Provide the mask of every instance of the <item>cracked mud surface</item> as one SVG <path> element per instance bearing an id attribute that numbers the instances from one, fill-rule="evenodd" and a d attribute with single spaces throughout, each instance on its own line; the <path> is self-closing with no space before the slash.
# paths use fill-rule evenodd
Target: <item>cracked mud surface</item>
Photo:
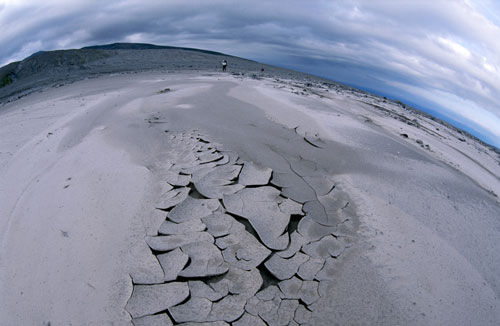
<path id="1" fill-rule="evenodd" d="M 346 222 L 354 217 L 355 212 L 346 193 L 328 176 L 309 175 L 307 169 L 295 170 L 289 162 L 293 175 L 307 183 L 309 190 L 304 203 L 287 197 L 288 189 L 294 190 L 290 178 L 255 163 L 241 160 L 235 152 L 221 150 L 204 136 L 195 131 L 183 132 L 167 132 L 169 159 L 164 164 L 153 167 L 152 172 L 162 176 L 162 194 L 156 208 L 165 212 L 165 220 L 161 225 L 156 236 L 148 236 L 145 240 L 164 274 L 158 277 L 158 268 L 151 272 L 151 277 L 132 278 L 133 290 L 126 307 L 135 325 L 199 325 L 305 325 L 309 323 L 314 304 L 320 297 L 321 275 L 330 274 L 331 261 L 340 260 L 354 238 L 355 226 Z"/>

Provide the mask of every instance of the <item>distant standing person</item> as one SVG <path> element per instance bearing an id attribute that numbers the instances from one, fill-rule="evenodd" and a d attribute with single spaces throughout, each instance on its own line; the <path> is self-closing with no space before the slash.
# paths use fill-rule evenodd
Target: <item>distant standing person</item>
<path id="1" fill-rule="evenodd" d="M 222 70 L 225 71 L 226 71 L 227 63 L 228 62 L 224 59 L 222 62 Z"/>

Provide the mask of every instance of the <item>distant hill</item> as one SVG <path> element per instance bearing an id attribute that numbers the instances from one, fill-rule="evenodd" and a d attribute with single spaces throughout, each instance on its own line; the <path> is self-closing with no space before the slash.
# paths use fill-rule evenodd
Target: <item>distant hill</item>
<path id="1" fill-rule="evenodd" d="M 319 80 L 326 82 L 333 83 L 324 79 L 303 73 L 273 66 L 266 65 L 250 60 L 233 56 L 218 52 L 200 49 L 137 43 L 115 43 L 111 44 L 89 46 L 79 49 L 47 51 L 40 51 L 33 54 L 21 61 L 12 63 L 0 68 L 0 103 L 16 99 L 47 86 L 58 86 L 86 78 L 112 73 L 130 73 L 148 71 L 156 71 L 167 73 L 196 71 L 201 72 L 215 72 L 220 71 L 220 64 L 223 59 L 228 59 L 228 72 L 235 74 L 260 74 L 261 67 L 265 67 L 265 74 L 269 76 L 305 80 Z"/>
<path id="2" fill-rule="evenodd" d="M 143 43 L 111 43 L 113 44 L 96 45 L 84 47 L 81 49 L 90 49 L 113 50 L 137 50 L 160 49 L 174 49 L 179 50 L 194 51 L 208 54 L 219 55 L 226 55 L 226 54 L 214 51 L 192 48 L 183 47 L 167 46 L 163 46 L 151 44 Z"/>

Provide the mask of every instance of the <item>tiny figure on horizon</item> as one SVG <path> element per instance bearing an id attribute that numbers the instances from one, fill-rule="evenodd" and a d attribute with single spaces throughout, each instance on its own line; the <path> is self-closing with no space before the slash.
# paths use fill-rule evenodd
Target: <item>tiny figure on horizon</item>
<path id="1" fill-rule="evenodd" d="M 226 71 L 227 63 L 228 62 L 224 59 L 222 62 L 222 71 Z"/>
<path id="2" fill-rule="evenodd" d="M 261 73 L 263 73 L 264 72 L 264 68 L 262 64 L 261 69 Z"/>

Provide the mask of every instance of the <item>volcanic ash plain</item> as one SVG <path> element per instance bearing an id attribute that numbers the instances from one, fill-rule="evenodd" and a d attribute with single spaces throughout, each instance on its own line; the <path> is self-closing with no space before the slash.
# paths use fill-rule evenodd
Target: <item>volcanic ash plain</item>
<path id="1" fill-rule="evenodd" d="M 500 324 L 500 181 L 499 153 L 449 127 L 389 100 L 326 83 L 211 73 L 162 74 L 153 72 L 102 76 L 54 88 L 48 87 L 0 107 L 0 325 L 98 325 L 109 324 L 162 325 L 496 325 Z"/>

